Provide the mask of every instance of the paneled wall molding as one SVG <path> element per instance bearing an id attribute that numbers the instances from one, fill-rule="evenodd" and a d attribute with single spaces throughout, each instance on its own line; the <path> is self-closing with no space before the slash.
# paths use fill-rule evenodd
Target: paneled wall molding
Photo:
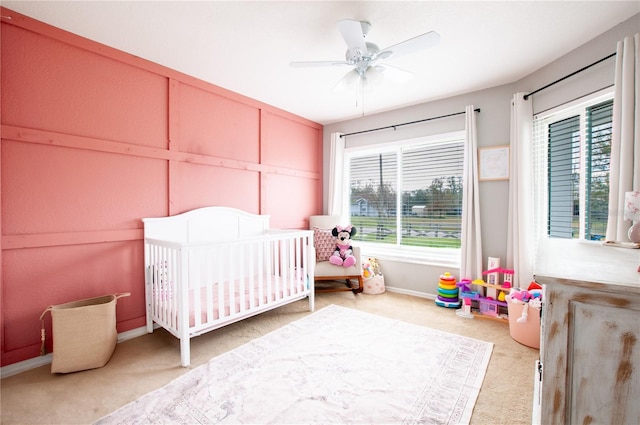
<path id="1" fill-rule="evenodd" d="M 158 159 L 205 165 L 242 170 L 261 172 L 319 180 L 320 172 L 311 172 L 278 166 L 274 166 L 192 153 L 180 152 L 172 149 L 168 150 L 141 146 L 135 144 L 98 139 L 8 125 L 1 125 L 2 139 L 21 142 L 41 144 L 60 147 L 71 148 Z"/>
<path id="2" fill-rule="evenodd" d="M 168 107 L 168 120 L 169 150 L 174 153 L 179 151 L 179 125 L 180 93 L 180 87 L 181 83 L 177 80 L 173 78 L 168 78 L 169 89 L 168 94 L 169 98 Z M 168 208 L 167 208 L 169 215 L 175 215 L 182 212 L 179 207 L 180 203 L 179 195 L 180 191 L 179 176 L 179 166 L 177 161 L 170 159 L 168 169 Z"/>
<path id="3" fill-rule="evenodd" d="M 147 147 L 129 143 L 106 140 L 74 135 L 22 127 L 7 125 L 2 125 L 1 129 L 2 133 L 2 139 L 11 140 L 20 142 L 41 144 L 60 147 L 80 149 L 94 151 L 136 156 L 168 160 L 172 158 L 167 150 Z"/>
<path id="4" fill-rule="evenodd" d="M 49 233 L 14 235 L 2 235 L 2 250 L 23 249 L 27 248 L 48 247 L 75 245 L 138 240 L 143 240 L 143 229 L 123 229 L 117 230 L 83 231 L 59 233 Z"/>

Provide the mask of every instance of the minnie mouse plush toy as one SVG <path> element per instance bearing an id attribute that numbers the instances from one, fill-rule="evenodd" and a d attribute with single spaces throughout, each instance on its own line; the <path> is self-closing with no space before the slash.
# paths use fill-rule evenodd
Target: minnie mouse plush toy
<path id="1" fill-rule="evenodd" d="M 356 263 L 356 259 L 353 255 L 353 249 L 351 245 L 351 238 L 356 235 L 356 228 L 351 225 L 344 227 L 338 225 L 332 229 L 332 234 L 336 239 L 336 249 L 329 259 L 330 263 L 338 266 L 351 267 Z"/>

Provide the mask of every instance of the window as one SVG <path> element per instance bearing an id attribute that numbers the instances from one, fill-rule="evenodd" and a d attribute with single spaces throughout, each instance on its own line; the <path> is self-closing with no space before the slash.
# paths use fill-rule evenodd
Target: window
<path id="1" fill-rule="evenodd" d="M 416 140 L 399 141 L 389 145 L 346 150 L 345 156 L 348 191 L 348 205 L 351 222 L 358 230 L 355 240 L 381 247 L 405 248 L 403 252 L 453 248 L 459 253 L 461 233 L 462 187 L 464 152 L 464 131 Z"/>
<path id="2" fill-rule="evenodd" d="M 536 219 L 538 237 L 595 240 L 604 239 L 607 225 L 609 185 L 609 169 L 611 145 L 613 101 L 611 93 L 598 95 L 558 111 L 536 116 L 534 120 L 534 145 L 536 192 L 536 203 L 543 206 L 538 212 Z"/>

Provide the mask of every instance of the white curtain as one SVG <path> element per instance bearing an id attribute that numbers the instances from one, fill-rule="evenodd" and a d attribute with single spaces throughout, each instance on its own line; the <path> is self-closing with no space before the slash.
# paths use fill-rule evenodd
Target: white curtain
<path id="1" fill-rule="evenodd" d="M 613 111 L 613 128 L 611 150 L 609 200 L 609 209 L 606 239 L 614 241 L 628 241 L 627 232 L 632 222 L 624 220 L 623 215 L 624 193 L 630 191 L 640 189 L 640 86 L 639 55 L 640 32 L 617 43 L 614 102 Z"/>
<path id="2" fill-rule="evenodd" d="M 460 279 L 477 279 L 482 278 L 482 248 L 479 197 L 477 147 L 476 116 L 473 105 L 466 107 L 465 112 L 466 119 L 465 128 L 465 143 L 463 181 L 463 191 L 461 249 L 461 260 Z"/>
<path id="3" fill-rule="evenodd" d="M 342 215 L 343 193 L 343 185 L 344 155 L 345 143 L 344 138 L 341 133 L 331 133 L 331 148 L 330 153 L 329 176 L 328 198 L 327 215 Z"/>
<path id="4" fill-rule="evenodd" d="M 515 93 L 511 102 L 510 145 L 510 174 L 508 208 L 506 267 L 515 271 L 514 280 L 514 287 L 527 287 L 533 278 L 535 247 L 533 231 L 533 143 L 532 136 L 533 114 L 531 98 L 524 100 L 525 93 Z"/>

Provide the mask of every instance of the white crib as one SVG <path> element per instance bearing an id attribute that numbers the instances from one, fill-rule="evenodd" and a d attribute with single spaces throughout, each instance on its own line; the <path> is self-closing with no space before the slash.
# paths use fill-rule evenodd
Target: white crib
<path id="1" fill-rule="evenodd" d="M 227 207 L 206 207 L 168 217 L 142 219 L 144 224 L 147 331 L 153 333 L 154 323 L 164 328 L 180 340 L 181 364 L 186 368 L 190 363 L 190 338 L 194 337 L 271 309 L 308 297 L 310 311 L 314 311 L 314 275 L 315 255 L 312 230 L 277 230 L 269 228 L 269 216 L 253 214 Z"/>

